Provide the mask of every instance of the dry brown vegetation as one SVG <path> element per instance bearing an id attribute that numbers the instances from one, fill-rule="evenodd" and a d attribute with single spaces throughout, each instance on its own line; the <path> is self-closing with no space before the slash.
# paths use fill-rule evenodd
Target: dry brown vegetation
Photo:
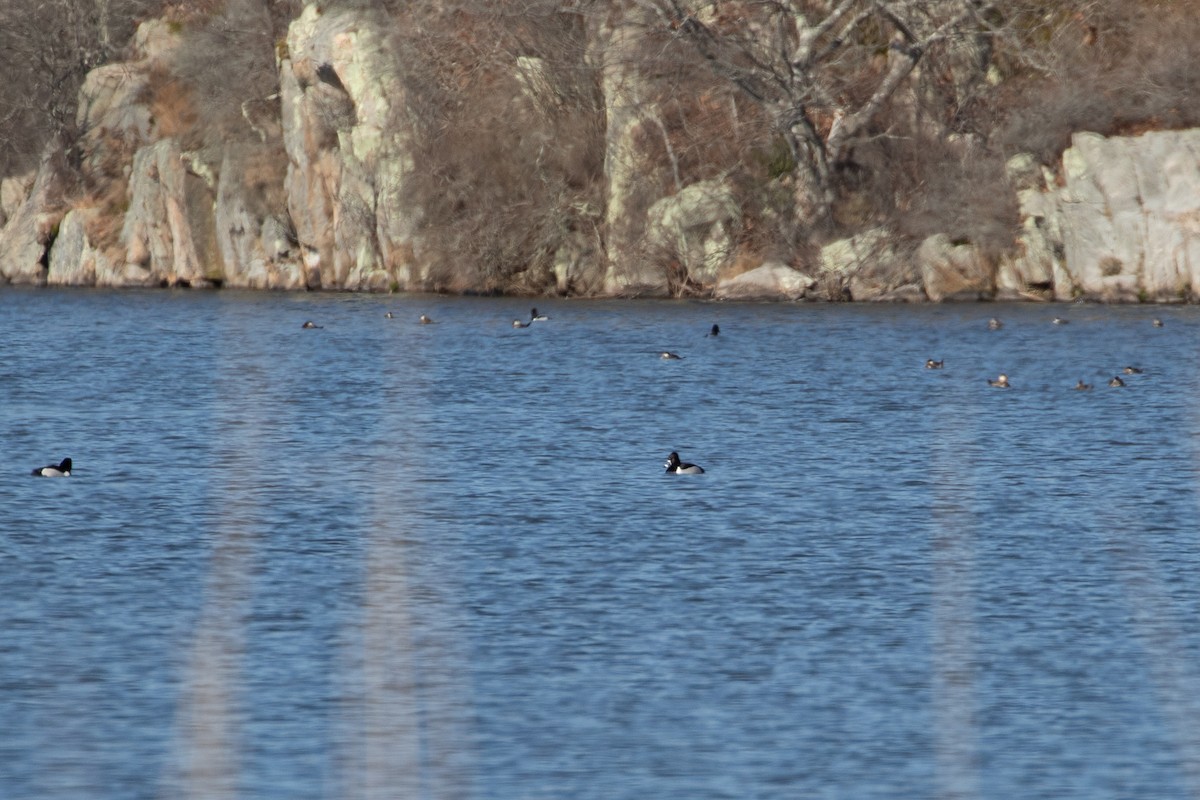
<path id="1" fill-rule="evenodd" d="M 770 197 L 769 179 L 785 184 L 805 180 L 804 159 L 813 159 L 809 178 L 828 185 L 828 215 L 797 219 L 793 243 L 832 238 L 884 223 L 915 238 L 940 231 L 995 251 L 1011 246 L 1016 217 L 1002 167 L 1008 155 L 1030 149 L 1050 164 L 1078 129 L 1117 133 L 1200 123 L 1200 73 L 1191 44 L 1200 32 L 1200 10 L 1196 2 L 1127 2 L 1123 0 L 1016 1 L 996 4 L 937 4 L 945 19 L 959 7 L 970 23 L 925 35 L 904 32 L 898 21 L 870 10 L 870 4 L 800 3 L 729 3 L 690 17 L 672 2 L 652 3 L 666 24 L 649 28 L 647 70 L 663 87 L 662 109 L 690 105 L 682 117 L 703 117 L 703 100 L 726 89 L 743 98 L 742 108 L 758 107 L 757 130 L 740 123 L 754 114 L 730 115 L 704 133 L 739 148 L 748 209 L 758 196 Z M 850 9 L 837 25 L 853 18 L 855 25 L 828 31 L 815 41 L 808 70 L 797 80 L 797 63 L 777 59 L 758 44 L 764 32 L 787 28 L 771 21 L 775 14 L 801 10 L 816 24 L 836 6 Z M 882 96 L 878 111 L 835 147 L 831 112 L 843 108 L 849 121 Z M 896 63 L 896 50 L 917 44 L 915 69 L 891 94 L 879 95 Z M 711 143 L 700 166 L 678 160 L 683 183 L 705 178 L 715 165 L 737 171 Z M 769 164 L 765 181 L 753 182 L 755 164 Z M 898 3 L 889 6 L 896 13 L 928 6 Z M 692 56 L 678 46 L 685 40 L 696 44 Z M 798 44 L 785 36 L 782 54 Z M 688 152 L 673 132 L 676 152 Z"/>
<path id="2" fill-rule="evenodd" d="M 1026 42 L 1032 57 L 1005 62 L 1010 74 L 984 112 L 984 119 L 994 127 L 993 140 L 1006 152 L 1030 151 L 1051 164 L 1068 144 L 1071 133 L 1083 130 L 1107 134 L 1136 134 L 1146 130 L 1190 127 L 1200 124 L 1200 61 L 1195 56 L 1195 44 L 1200 38 L 1200 4 L 1197 0 L 1112 2 L 1085 3 L 1075 14 L 1055 16 L 1054 25 L 1030 26 Z"/>
<path id="3" fill-rule="evenodd" d="M 117 56 L 129 40 L 138 20 L 161 9 L 162 0 L 44 0 L 34 3 L 23 0 L 0 0 L 0 131 L 0 176 L 15 174 L 34 167 L 47 142 L 58 136 L 68 144 L 76 137 L 75 116 L 78 88 L 89 71 Z"/>
<path id="4" fill-rule="evenodd" d="M 527 3 L 516 14 L 506 3 L 482 4 L 447 15 L 410 11 L 398 29 L 396 44 L 410 68 L 409 109 L 418 131 L 416 163 L 421 167 L 408 183 L 408 200 L 422 211 L 422 256 L 432 267 L 435 285 L 445 288 L 544 290 L 554 284 L 551 270 L 557 250 L 577 236 L 595 237 L 603 167 L 602 112 L 594 73 L 585 64 L 586 33 L 577 15 L 560 13 L 554 3 Z"/>
<path id="5" fill-rule="evenodd" d="M 1011 247 L 1017 222 L 1003 162 L 1025 150 L 1051 165 L 1079 129 L 1111 134 L 1200 125 L 1200 67 L 1192 44 L 1200 38 L 1200 0 L 1011 0 L 1004 3 L 908 0 L 886 4 L 801 0 L 686 5 L 668 0 L 643 0 L 625 7 L 598 0 L 448 0 L 437 4 L 379 0 L 328 0 L 326 7 L 370 7 L 395 19 L 393 46 L 405 67 L 407 104 L 396 124 L 416 131 L 416 171 L 407 184 L 407 201 L 420 211 L 419 260 L 432 265 L 437 286 L 449 289 L 544 291 L 552 285 L 555 256 L 566 248 L 604 250 L 605 109 L 599 86 L 604 57 L 595 46 L 606 23 L 636 7 L 643 13 L 640 46 L 625 53 L 644 82 L 648 119 L 639 145 L 658 162 L 645 176 L 646 197 L 662 197 L 696 181 L 722 177 L 734 187 L 744 214 L 737 246 L 741 265 L 769 257 L 804 265 L 821 242 L 883 224 L 915 241 L 938 231 L 996 252 Z M 231 143 L 272 149 L 261 161 L 264 214 L 283 208 L 270 169 L 282 170 L 281 148 L 254 121 L 277 113 L 275 55 L 301 0 L 205 0 L 165 5 L 159 0 L 0 0 L 0 177 L 30 168 L 50 136 L 73 137 L 76 89 L 89 68 L 118 55 L 138 20 L 165 10 L 185 41 L 170 67 L 152 76 L 149 101 L 158 131 L 212 157 Z M 756 49 L 792 10 L 823 20 L 836 6 L 848 10 L 805 49 L 785 32 L 783 43 L 805 56 L 794 63 Z M 948 32 L 916 13 L 924 8 L 940 15 L 967 8 L 968 15 Z M 329 106 L 330 147 L 350 108 Z"/>
<path id="6" fill-rule="evenodd" d="M 275 61 L 275 43 L 286 31 L 286 23 L 298 9 L 299 3 L 258 0 L 224 0 L 207 15 L 193 8 L 182 25 L 182 43 L 171 62 L 171 76 L 178 86 L 164 85 L 169 103 L 171 92 L 187 92 L 192 106 L 192 120 L 179 120 L 186 128 L 182 133 L 186 147 L 219 149 L 227 142 L 261 142 L 261 138 L 243 111 L 244 104 L 266 102 L 278 93 L 279 81 Z"/>

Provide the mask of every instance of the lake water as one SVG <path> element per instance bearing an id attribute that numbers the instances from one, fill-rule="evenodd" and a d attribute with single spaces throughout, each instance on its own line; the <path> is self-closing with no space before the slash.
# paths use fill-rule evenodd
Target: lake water
<path id="1" fill-rule="evenodd" d="M 5 800 L 185 798 L 744 799 L 763 798 L 1193 798 L 1200 795 L 1200 313 L 1193 307 L 775 305 L 537 300 L 552 320 L 515 331 L 529 300 L 312 294 L 7 290 L 0 291 L 0 791 Z M 662 463 L 672 449 L 707 468 L 702 476 L 665 476 Z M 73 457 L 70 479 L 31 478 L 31 468 Z M 1143 368 L 1120 390 L 1105 386 L 1126 364 Z M 1002 371 L 1013 389 L 987 386 Z"/>

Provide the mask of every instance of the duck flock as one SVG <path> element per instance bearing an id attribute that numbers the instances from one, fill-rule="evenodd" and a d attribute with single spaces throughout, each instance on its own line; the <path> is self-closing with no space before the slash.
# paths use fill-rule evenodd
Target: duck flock
<path id="1" fill-rule="evenodd" d="M 1006 373 L 1001 373 L 994 379 L 987 379 L 988 385 L 997 388 L 1008 389 L 1013 387 Z M 1108 387 L 1119 388 L 1127 385 L 1120 375 L 1114 375 L 1107 383 Z M 925 364 L 927 369 L 943 369 L 945 360 L 928 359 Z M 1143 369 L 1133 366 L 1125 366 L 1121 373 L 1125 375 L 1143 374 Z M 999 330 L 1003 328 L 1003 324 L 998 318 L 991 318 L 988 322 L 988 330 Z M 1093 386 L 1080 379 L 1073 388 L 1077 390 L 1091 390 Z M 1066 318 L 1056 317 L 1051 322 L 1055 325 L 1064 325 L 1070 323 Z M 1154 328 L 1162 328 L 1164 324 L 1161 319 L 1155 318 L 1151 321 Z"/>
<path id="2" fill-rule="evenodd" d="M 704 474 L 705 470 L 698 465 L 681 460 L 677 452 L 672 451 L 665 462 L 666 474 Z M 70 477 L 72 468 L 72 459 L 68 457 L 58 463 L 36 468 L 31 472 L 35 477 Z M 518 329 L 528 328 L 536 323 L 548 321 L 550 316 L 540 313 L 533 307 L 528 320 L 514 319 L 511 327 Z M 1107 383 L 1107 387 L 1118 388 L 1126 386 L 1126 381 L 1120 376 L 1141 374 L 1143 369 L 1133 366 L 1125 366 L 1120 374 L 1114 375 Z M 988 386 L 1008 390 L 1013 387 L 1006 373 L 999 373 L 997 377 L 987 379 Z M 945 368 L 945 360 L 929 358 L 925 362 L 925 369 L 936 370 Z M 659 351 L 659 357 L 664 360 L 679 360 L 685 357 L 671 351 Z M 993 317 L 987 323 L 989 331 L 1003 329 L 1003 321 Z M 321 329 L 325 327 L 307 319 L 301 324 L 301 329 Z M 1082 391 L 1091 390 L 1094 386 L 1080 379 L 1073 388 Z M 434 324 L 434 319 L 422 313 L 417 320 L 422 325 Z M 706 337 L 717 337 L 720 333 L 719 325 L 713 324 Z M 1069 320 L 1056 316 L 1051 323 L 1055 325 L 1067 325 Z M 1161 319 L 1156 318 L 1152 320 L 1153 327 L 1160 328 L 1165 325 Z M 384 316 L 388 319 L 396 318 L 392 311 L 387 311 Z"/>
<path id="3" fill-rule="evenodd" d="M 665 464 L 667 474 L 703 474 L 706 470 L 695 464 L 681 461 L 677 452 L 671 452 Z M 32 472 L 32 476 L 45 477 L 70 477 L 72 467 L 72 459 L 68 457 L 63 459 L 60 463 L 36 468 Z M 515 319 L 512 323 L 512 328 L 527 328 L 536 323 L 545 322 L 550 319 L 548 315 L 539 313 L 536 307 L 531 309 L 529 320 Z M 300 327 L 306 330 L 317 330 L 325 328 L 312 320 L 305 320 Z M 676 360 L 684 357 L 669 351 L 661 351 L 660 358 L 668 360 Z M 421 314 L 418 318 L 418 323 L 424 325 L 434 324 L 434 320 L 426 314 Z M 712 337 L 718 336 L 720 332 L 719 326 L 715 323 L 705 336 Z M 389 310 L 383 315 L 388 319 L 395 319 L 395 314 Z"/>

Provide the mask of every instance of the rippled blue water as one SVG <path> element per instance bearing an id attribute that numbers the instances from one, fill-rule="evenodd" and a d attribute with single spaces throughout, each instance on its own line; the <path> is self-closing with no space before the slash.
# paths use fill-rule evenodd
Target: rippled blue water
<path id="1" fill-rule="evenodd" d="M 1193 308 L 965 305 L 910 307 L 539 301 L 551 321 L 514 331 L 529 302 L 512 299 L 3 289 L 0 308 L 0 798 L 581 798 L 1186 798 L 1200 795 L 1200 494 L 1198 488 L 1200 314 Z M 707 468 L 705 476 L 665 476 L 661 464 L 671 449 Z M 72 456 L 76 473 L 65 481 L 31 478 L 30 469 Z M 1122 390 L 1104 384 L 1126 364 L 1145 368 Z M 994 390 L 984 380 L 1004 371 L 1015 388 Z M 944 371 L 924 370 L 925 358 L 946 359 Z"/>

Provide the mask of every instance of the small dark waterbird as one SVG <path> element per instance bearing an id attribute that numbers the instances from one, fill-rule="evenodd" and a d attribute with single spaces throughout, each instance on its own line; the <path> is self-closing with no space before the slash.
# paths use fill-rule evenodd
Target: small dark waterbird
<path id="1" fill-rule="evenodd" d="M 31 475 L 43 477 L 65 477 L 70 476 L 72 468 L 72 461 L 69 457 L 63 459 L 58 465 L 50 465 L 34 469 Z"/>
<path id="2" fill-rule="evenodd" d="M 672 451 L 665 462 L 666 472 L 670 474 L 702 474 L 705 472 L 703 468 L 695 464 L 681 461 L 677 452 Z"/>

